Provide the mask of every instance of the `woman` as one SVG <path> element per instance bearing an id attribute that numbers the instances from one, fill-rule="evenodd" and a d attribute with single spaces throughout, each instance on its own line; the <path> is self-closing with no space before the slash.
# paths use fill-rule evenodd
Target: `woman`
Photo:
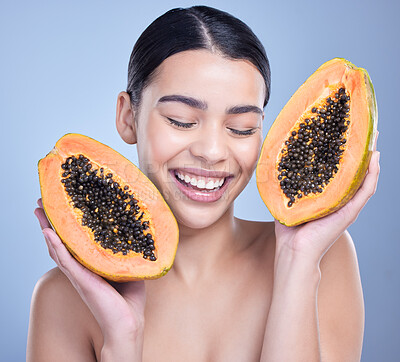
<path id="1" fill-rule="evenodd" d="M 379 172 L 379 153 L 374 152 L 367 175 L 361 188 L 347 205 L 327 217 L 291 228 L 275 223 L 240 220 L 233 216 L 234 200 L 245 187 L 254 171 L 262 143 L 263 109 L 269 98 L 270 81 L 268 61 L 261 43 L 246 25 L 228 14 L 206 7 L 193 7 L 188 9 L 175 9 L 161 16 L 146 29 L 134 47 L 129 65 L 128 88 L 118 96 L 116 118 L 117 130 L 125 142 L 137 145 L 140 168 L 155 184 L 169 204 L 179 224 L 180 242 L 173 268 L 165 277 L 154 281 L 123 283 L 109 283 L 86 269 L 72 258 L 50 226 L 40 205 L 36 210 L 51 256 L 59 266 L 42 277 L 34 290 L 28 340 L 28 361 L 320 361 L 355 361 L 360 359 L 364 324 L 363 298 L 355 250 L 347 229 L 375 191 Z M 211 182 L 214 190 L 193 186 Z"/>

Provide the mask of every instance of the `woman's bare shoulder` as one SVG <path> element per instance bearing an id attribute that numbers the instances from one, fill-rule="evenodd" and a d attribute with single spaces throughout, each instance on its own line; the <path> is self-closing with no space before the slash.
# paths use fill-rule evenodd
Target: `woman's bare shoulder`
<path id="1" fill-rule="evenodd" d="M 63 274 L 57 266 L 43 275 L 38 281 L 35 287 L 35 292 L 44 292 L 48 293 L 50 292 L 54 292 L 54 289 L 60 289 L 66 292 L 70 292 L 74 289 L 67 277 Z"/>
<path id="2" fill-rule="evenodd" d="M 75 317 L 79 313 L 83 312 L 84 315 L 88 311 L 89 311 L 77 292 L 67 277 L 57 267 L 52 269 L 42 276 L 37 283 L 34 289 L 32 300 L 32 307 L 39 308 L 44 308 L 49 313 L 63 311 L 67 312 L 70 310 L 74 310 Z"/>
<path id="3" fill-rule="evenodd" d="M 58 268 L 54 268 L 42 276 L 35 286 L 32 298 L 28 336 L 27 355 L 27 361 L 45 361 L 49 360 L 68 361 L 72 360 L 81 361 L 86 361 L 95 360 L 92 347 L 93 341 L 93 332 L 96 328 L 96 322 L 91 313 L 77 292 L 68 279 Z"/>
<path id="4" fill-rule="evenodd" d="M 321 260 L 321 270 L 329 271 L 333 268 L 340 268 L 344 266 L 344 264 L 349 264 L 346 266 L 352 266 L 358 273 L 358 265 L 356 252 L 354 243 L 348 231 L 345 231 L 328 250 Z"/>

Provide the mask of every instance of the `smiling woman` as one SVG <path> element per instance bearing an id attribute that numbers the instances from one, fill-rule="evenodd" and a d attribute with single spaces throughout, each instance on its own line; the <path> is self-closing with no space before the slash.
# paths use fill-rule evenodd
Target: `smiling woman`
<path id="1" fill-rule="evenodd" d="M 261 150 L 263 111 L 269 97 L 269 64 L 263 47 L 249 27 L 225 12 L 202 6 L 185 9 L 173 9 L 154 21 L 144 32 L 134 47 L 129 65 L 127 91 L 118 95 L 116 117 L 117 130 L 124 141 L 137 146 L 140 169 L 149 177 L 160 191 L 176 217 L 180 231 L 180 242 L 173 268 L 165 277 L 152 281 L 111 284 L 84 268 L 71 257 L 49 224 L 41 207 L 35 209 L 51 255 L 59 267 L 46 274 L 38 283 L 34 291 L 28 341 L 28 361 L 279 361 L 360 360 L 364 320 L 362 292 L 354 246 L 346 230 L 375 191 L 379 172 L 378 153 L 373 156 L 368 173 L 361 188 L 348 204 L 330 216 L 293 228 L 274 223 L 255 222 L 234 218 L 234 201 L 249 181 L 254 171 Z"/>

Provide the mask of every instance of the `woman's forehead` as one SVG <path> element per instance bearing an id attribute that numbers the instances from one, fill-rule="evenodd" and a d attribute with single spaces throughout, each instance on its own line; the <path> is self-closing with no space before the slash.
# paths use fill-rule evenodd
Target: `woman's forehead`
<path id="1" fill-rule="evenodd" d="M 175 54 L 168 58 L 159 66 L 155 75 L 148 87 L 151 88 L 151 92 L 154 96 L 159 98 L 169 95 L 178 95 L 196 98 L 208 103 L 218 100 L 229 98 L 234 102 L 249 104 L 249 102 L 262 106 L 265 95 L 265 85 L 263 77 L 256 67 L 250 62 L 246 60 L 233 60 L 207 50 L 191 50 Z"/>

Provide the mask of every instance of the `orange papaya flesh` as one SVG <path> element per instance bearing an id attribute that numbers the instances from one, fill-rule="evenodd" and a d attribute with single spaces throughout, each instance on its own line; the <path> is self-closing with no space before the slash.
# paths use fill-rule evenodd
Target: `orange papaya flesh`
<path id="1" fill-rule="evenodd" d="M 136 166 L 111 148 L 91 138 L 77 134 L 67 134 L 58 141 L 52 151 L 44 158 L 39 161 L 38 168 L 43 207 L 50 222 L 71 254 L 84 266 L 106 279 L 121 282 L 127 281 L 158 278 L 166 274 L 172 266 L 178 245 L 179 233 L 177 223 L 170 209 L 155 186 Z"/>
<path id="2" fill-rule="evenodd" d="M 257 185 L 261 197 L 275 219 L 288 226 L 293 226 L 328 215 L 341 207 L 348 202 L 360 186 L 366 173 L 372 153 L 373 144 L 377 128 L 377 104 L 372 83 L 366 70 L 355 66 L 345 59 L 335 58 L 319 67 L 295 93 L 281 111 L 271 127 L 264 141 L 256 171 Z"/>

